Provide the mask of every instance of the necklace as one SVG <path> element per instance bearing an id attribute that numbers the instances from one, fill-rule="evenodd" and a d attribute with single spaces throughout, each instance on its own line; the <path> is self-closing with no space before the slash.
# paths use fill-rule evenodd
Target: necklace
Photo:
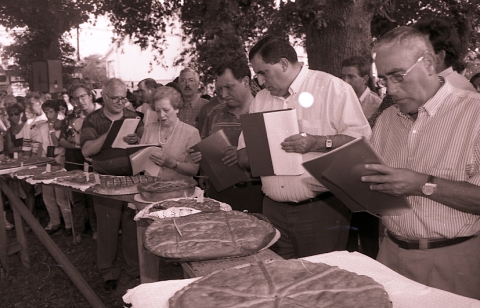
<path id="1" fill-rule="evenodd" d="M 174 133 L 179 121 L 178 117 L 177 120 L 177 121 L 169 137 L 167 138 L 166 138 L 165 142 L 162 142 L 161 139 L 161 126 L 160 129 L 159 135 L 158 139 L 160 144 L 163 145 L 167 144 L 169 140 L 170 140 Z"/>

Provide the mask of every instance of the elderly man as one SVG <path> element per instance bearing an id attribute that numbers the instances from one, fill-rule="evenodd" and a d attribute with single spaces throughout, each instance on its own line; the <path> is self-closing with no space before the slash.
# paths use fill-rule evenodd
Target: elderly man
<path id="1" fill-rule="evenodd" d="M 105 290 L 112 290 L 116 288 L 120 273 L 120 269 L 115 262 L 116 258 L 120 224 L 122 228 L 123 253 L 126 264 L 126 271 L 128 276 L 135 278 L 139 276 L 139 262 L 138 258 L 136 224 L 134 220 L 135 211 L 128 207 L 128 203 L 97 196 L 93 196 L 93 203 L 98 223 L 97 228 L 98 235 L 97 244 L 97 266 L 105 281 Z M 88 115 L 83 122 L 81 133 L 82 154 L 86 157 L 91 157 L 103 153 L 102 148 L 112 121 L 128 118 L 137 118 L 136 112 L 124 108 L 126 100 L 127 89 L 122 80 L 113 78 L 106 81 L 102 89 L 102 95 L 104 102 L 104 106 Z M 123 139 L 128 143 L 134 143 L 138 141 L 138 136 L 128 135 Z M 94 164 L 94 171 L 101 171 L 96 169 Z M 121 151 L 119 148 L 114 150 Z"/>
<path id="2" fill-rule="evenodd" d="M 139 98 L 142 102 L 141 106 L 137 108 L 137 112 L 138 111 L 144 114 L 143 121 L 145 126 L 146 125 L 159 119 L 153 109 L 152 95 L 153 91 L 161 85 L 157 83 L 154 79 L 150 78 L 146 78 L 138 83 Z"/>
<path id="3" fill-rule="evenodd" d="M 476 93 L 455 88 L 445 79 L 437 76 L 435 51 L 425 35 L 412 27 L 399 27 L 389 32 L 379 39 L 373 50 L 379 77 L 379 85 L 386 87 L 395 104 L 383 112 L 373 130 L 371 143 L 386 164 L 365 165 L 366 169 L 379 172 L 378 175 L 365 176 L 360 180 L 371 183 L 372 190 L 408 198 L 413 209 L 403 215 L 382 217 L 386 230 L 386 237 L 380 248 L 378 260 L 404 276 L 424 284 L 474 298 L 480 299 L 480 194 L 480 97 Z"/>
<path id="4" fill-rule="evenodd" d="M 323 72 L 310 70 L 299 62 L 295 50 L 287 41 L 272 37 L 266 37 L 258 42 L 249 53 L 249 59 L 259 81 L 265 88 L 257 94 L 250 108 L 250 113 L 291 108 L 296 110 L 300 130 L 305 133 L 292 135 L 279 145 L 284 151 L 302 153 L 304 161 L 320 156 L 324 152 L 342 145 L 358 137 L 370 137 L 371 130 L 351 86 L 333 76 Z M 302 257 L 332 251 L 345 249 L 350 225 L 350 212 L 346 206 L 317 181 L 305 171 L 301 176 L 262 176 L 262 188 L 266 196 L 263 203 L 263 212 L 281 233 L 281 239 L 271 248 L 284 258 Z M 243 135 L 240 135 L 238 158 L 241 165 L 248 167 L 248 162 Z M 304 108 L 299 102 L 299 94 L 309 92 L 315 98 L 312 107 Z"/>
<path id="5" fill-rule="evenodd" d="M 178 117 L 181 121 L 191 125 L 195 127 L 200 130 L 204 124 L 198 122 L 198 117 L 199 113 L 203 106 L 207 104 L 209 101 L 200 97 L 199 88 L 200 83 L 198 73 L 194 70 L 190 68 L 184 68 L 180 73 L 178 84 L 182 95 L 184 106 L 180 108 L 178 113 Z"/>
<path id="6" fill-rule="evenodd" d="M 224 150 L 225 155 L 222 160 L 228 165 L 234 165 L 238 163 L 237 158 L 237 146 L 239 137 L 241 130 L 240 115 L 248 113 L 252 102 L 254 99 L 250 88 L 251 74 L 247 59 L 244 55 L 243 58 L 233 58 L 222 61 L 214 70 L 217 79 L 216 82 L 217 96 L 224 102 L 216 106 L 209 112 L 204 125 L 201 131 L 201 137 L 205 138 L 214 133 L 220 130 L 224 131 L 232 146 Z M 262 213 L 263 194 L 261 188 L 261 182 L 259 178 L 250 178 L 242 182 L 238 183 L 219 192 L 212 185 L 208 185 L 206 193 L 211 198 L 230 204 L 234 210 Z M 201 160 L 201 155 L 199 152 L 200 159 L 194 157 L 194 153 L 192 153 L 192 157 L 196 162 Z"/>

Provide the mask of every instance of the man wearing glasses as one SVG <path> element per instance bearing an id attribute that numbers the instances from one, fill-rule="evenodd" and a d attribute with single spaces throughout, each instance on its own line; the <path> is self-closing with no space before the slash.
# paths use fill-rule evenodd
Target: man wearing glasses
<path id="1" fill-rule="evenodd" d="M 122 228 L 123 253 L 126 264 L 126 271 L 128 276 L 135 278 L 139 276 L 136 225 L 134 219 L 135 211 L 127 207 L 127 203 L 97 196 L 93 196 L 93 203 L 98 222 L 97 227 L 97 266 L 105 281 L 104 288 L 108 291 L 115 289 L 120 275 L 120 268 L 116 265 L 117 247 L 120 223 Z M 120 173 L 128 171 L 127 163 L 121 164 L 129 160 L 124 149 L 101 150 L 112 121 L 128 118 L 137 118 L 136 112 L 124 108 L 126 100 L 127 89 L 123 81 L 114 77 L 106 81 L 102 89 L 104 104 L 102 108 L 91 113 L 84 120 L 81 131 L 81 140 L 82 152 L 85 157 L 93 157 L 93 167 L 96 172 L 118 175 L 129 175 Z M 124 137 L 124 141 L 128 143 L 135 143 L 141 135 L 144 126 L 140 123 L 140 127 L 137 131 L 138 136 L 134 134 Z M 103 157 L 98 159 L 102 162 L 95 165 L 95 158 L 103 155 L 110 157 L 110 162 L 106 162 Z M 101 168 L 110 166 L 110 170 Z M 109 173 L 114 171 L 117 173 Z"/>
<path id="2" fill-rule="evenodd" d="M 387 235 L 381 245 L 377 259 L 392 269 L 409 278 L 427 285 L 466 296 L 480 299 L 480 198 L 480 96 L 473 92 L 458 89 L 437 75 L 434 49 L 426 36 L 412 27 L 399 27 L 389 32 L 379 39 L 373 50 L 379 78 L 379 85 L 386 87 L 395 104 L 384 111 L 373 129 L 371 143 L 386 164 L 365 165 L 365 169 L 377 171 L 379 175 L 365 176 L 360 179 L 369 183 L 372 190 L 399 196 L 406 196 L 413 208 L 404 215 L 383 217 Z"/>

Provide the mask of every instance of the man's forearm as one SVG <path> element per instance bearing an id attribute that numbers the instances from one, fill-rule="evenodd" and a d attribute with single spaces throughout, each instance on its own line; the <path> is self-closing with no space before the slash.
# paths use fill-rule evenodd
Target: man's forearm
<path id="1" fill-rule="evenodd" d="M 237 151 L 238 164 L 241 165 L 239 166 L 245 169 L 249 169 L 250 167 L 250 166 L 247 153 L 246 148 L 244 148 Z"/>
<path id="2" fill-rule="evenodd" d="M 99 153 L 101 150 L 107 136 L 107 132 L 105 134 L 96 139 L 86 141 L 82 147 L 82 153 L 84 157 L 90 157 Z"/>
<path id="3" fill-rule="evenodd" d="M 437 188 L 434 194 L 429 197 L 432 200 L 436 201 L 454 209 L 471 214 L 480 215 L 480 187 L 466 182 L 461 182 L 438 178 L 435 178 L 434 183 L 437 183 Z"/>
<path id="4" fill-rule="evenodd" d="M 355 139 L 356 138 L 346 135 L 340 134 L 338 135 L 321 136 L 315 135 L 310 135 L 308 136 L 314 138 L 315 141 L 313 146 L 312 147 L 311 152 L 322 152 L 326 151 L 326 141 L 328 136 L 328 139 L 332 140 L 332 148 L 330 149 L 334 149 L 339 147 Z"/>

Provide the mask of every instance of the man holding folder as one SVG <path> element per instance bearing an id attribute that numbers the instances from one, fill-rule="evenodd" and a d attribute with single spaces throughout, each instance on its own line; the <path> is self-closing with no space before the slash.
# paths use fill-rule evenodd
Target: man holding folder
<path id="1" fill-rule="evenodd" d="M 342 145 L 356 138 L 370 136 L 371 130 L 359 104 L 355 93 L 351 87 L 336 77 L 323 72 L 310 70 L 299 62 L 294 48 L 285 40 L 273 37 L 266 37 L 258 42 L 249 53 L 249 59 L 260 83 L 265 88 L 258 93 L 250 108 L 250 113 L 287 109 L 295 109 L 301 133 L 288 137 L 279 146 L 284 151 L 302 154 L 303 162 L 318 157 L 324 152 Z M 348 237 L 351 213 L 346 206 L 310 175 L 305 171 L 299 175 L 283 175 L 261 176 L 262 188 L 266 196 L 263 203 L 263 213 L 281 233 L 281 239 L 272 246 L 273 250 L 285 259 L 301 257 L 345 249 Z M 242 134 L 239 139 L 238 154 L 239 163 L 245 167 L 249 165 L 244 138 Z M 313 104 L 309 106 L 298 100 L 301 96 L 313 97 Z"/>

